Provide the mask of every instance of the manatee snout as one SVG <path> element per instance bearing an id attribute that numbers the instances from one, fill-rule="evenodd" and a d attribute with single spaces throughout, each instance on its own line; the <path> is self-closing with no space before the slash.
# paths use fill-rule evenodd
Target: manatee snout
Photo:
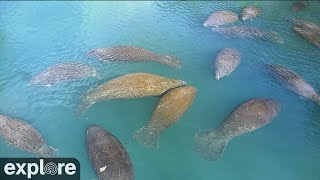
<path id="1" fill-rule="evenodd" d="M 86 132 L 87 136 L 87 141 L 90 142 L 95 139 L 98 138 L 102 137 L 103 133 L 102 134 L 103 130 L 97 125 L 92 125 L 88 127 Z"/>
<path id="2" fill-rule="evenodd" d="M 91 50 L 87 52 L 87 56 L 92 57 L 97 55 L 98 53 L 99 55 L 99 49 L 94 49 L 92 50 Z"/>

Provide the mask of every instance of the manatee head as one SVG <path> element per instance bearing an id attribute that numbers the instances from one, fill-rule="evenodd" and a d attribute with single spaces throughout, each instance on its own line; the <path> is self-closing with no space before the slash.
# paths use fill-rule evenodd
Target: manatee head
<path id="1" fill-rule="evenodd" d="M 100 127 L 101 126 L 96 125 L 92 125 L 88 127 L 86 133 L 87 142 L 89 143 L 98 139 L 98 140 L 105 137 L 105 130 Z"/>
<path id="2" fill-rule="evenodd" d="M 167 88 L 168 86 L 168 89 L 171 89 L 182 86 L 187 85 L 186 81 L 174 79 L 170 79 L 167 81 L 165 81 L 166 85 Z"/>
<path id="3" fill-rule="evenodd" d="M 210 26 L 210 21 L 206 20 L 203 24 L 204 27 L 206 27 Z"/>
<path id="4" fill-rule="evenodd" d="M 102 48 L 97 48 L 92 50 L 91 50 L 87 52 L 87 56 L 91 57 L 102 58 L 104 53 L 104 49 Z"/>
<path id="5" fill-rule="evenodd" d="M 271 99 L 264 99 L 266 105 L 269 109 L 270 111 L 270 116 L 274 117 L 279 113 L 280 109 L 280 103 L 278 101 Z"/>
<path id="6" fill-rule="evenodd" d="M 316 95 L 313 95 L 311 99 L 316 102 L 320 105 L 320 95 L 318 94 L 314 94 Z"/>
<path id="7" fill-rule="evenodd" d="M 181 60 L 177 57 L 173 55 L 161 55 L 161 56 L 158 61 L 158 62 L 163 64 L 168 65 L 174 68 L 181 68 Z"/>

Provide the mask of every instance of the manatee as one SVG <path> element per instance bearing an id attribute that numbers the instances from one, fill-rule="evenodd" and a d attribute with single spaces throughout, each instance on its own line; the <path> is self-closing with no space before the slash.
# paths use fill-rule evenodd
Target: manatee
<path id="1" fill-rule="evenodd" d="M 291 10 L 296 12 L 304 10 L 308 5 L 306 1 L 300 1 L 293 3 L 291 7 Z"/>
<path id="2" fill-rule="evenodd" d="M 312 86 L 296 73 L 295 72 L 280 65 L 274 64 L 268 64 L 266 65 L 267 69 L 270 73 L 278 82 L 283 83 L 292 91 L 299 95 L 308 99 L 316 102 L 320 105 L 320 95 L 316 92 Z"/>
<path id="3" fill-rule="evenodd" d="M 97 48 L 92 50 L 88 52 L 88 56 L 97 58 L 102 61 L 104 62 L 115 61 L 130 61 L 134 62 L 145 61 L 153 61 L 170 66 L 176 68 L 181 68 L 181 60 L 177 57 L 173 55 L 170 55 L 158 54 L 149 50 L 145 49 L 141 47 L 131 46 L 113 46 L 115 47 L 105 48 Z"/>
<path id="4" fill-rule="evenodd" d="M 224 27 L 212 28 L 212 31 L 224 35 L 225 37 L 240 38 L 262 39 L 270 40 L 277 43 L 282 44 L 283 44 L 283 40 L 279 35 L 279 34 L 273 31 L 269 32 L 267 32 L 260 30 L 259 29 L 247 26 L 231 26 L 229 27 Z"/>
<path id="5" fill-rule="evenodd" d="M 84 63 L 76 62 L 67 62 L 59 64 L 58 64 L 52 67 L 50 67 L 41 72 L 30 80 L 29 85 L 36 85 L 49 86 L 62 82 L 71 81 L 75 81 L 84 78 L 89 77 L 93 77 L 97 76 L 97 72 L 96 72 L 95 68 L 92 67 Z"/>
<path id="6" fill-rule="evenodd" d="M 22 120 L 20 120 L 3 115 L 0 115 L 0 135 L 3 136 L 6 141 L 11 145 L 15 146 L 15 147 L 32 153 L 40 157 L 53 157 L 57 156 L 57 150 L 52 147 L 47 145 L 43 139 L 40 133 L 28 123 Z"/>
<path id="7" fill-rule="evenodd" d="M 143 127 L 139 130 L 134 133 L 134 137 L 139 143 L 148 148 L 155 149 L 159 147 L 159 139 L 162 132 L 170 126 L 180 119 L 180 118 L 187 110 L 191 105 L 195 96 L 197 91 L 194 87 L 190 86 L 183 86 L 171 90 L 162 97 L 157 105 L 154 110 L 151 118 L 147 125 Z"/>
<path id="8" fill-rule="evenodd" d="M 232 23 L 238 21 L 238 15 L 232 12 L 228 11 L 217 11 L 213 13 L 212 13 L 203 24 L 204 27 L 212 26 L 216 27 L 227 24 Z"/>
<path id="9" fill-rule="evenodd" d="M 202 130 L 196 133 L 194 140 L 196 149 L 200 154 L 200 156 L 204 159 L 211 161 L 217 160 L 222 157 L 224 151 L 229 141 L 235 137 L 247 133 L 254 131 L 258 129 L 271 122 L 275 118 L 278 113 L 280 109 L 280 105 L 275 100 L 260 98 L 255 99 L 251 99 L 237 106 L 221 124 L 216 129 L 212 129 Z"/>
<path id="10" fill-rule="evenodd" d="M 117 138 L 112 134 L 106 130 L 99 126 L 95 125 L 92 125 L 87 128 L 86 137 L 86 141 L 87 151 L 89 155 L 89 158 L 97 176 L 98 176 L 100 180 L 134 180 L 134 172 L 132 164 L 128 153 L 125 148 Z"/>
<path id="11" fill-rule="evenodd" d="M 287 19 L 296 27 L 298 27 L 304 30 L 306 30 L 316 34 L 318 36 L 320 36 L 320 26 L 312 22 L 306 21 L 301 19 L 289 18 L 291 19 Z"/>
<path id="12" fill-rule="evenodd" d="M 219 52 L 215 61 L 215 67 L 216 69 L 215 74 L 215 78 L 218 80 L 223 77 L 228 76 L 232 72 L 239 66 L 240 62 L 240 53 L 237 49 L 231 48 L 225 48 Z"/>
<path id="13" fill-rule="evenodd" d="M 244 8 L 243 7 L 242 14 L 242 20 L 251 20 L 258 16 L 259 15 L 261 10 L 258 8 L 254 6 L 248 6 Z"/>
<path id="14" fill-rule="evenodd" d="M 99 86 L 91 90 L 83 97 L 82 102 L 77 110 L 79 115 L 83 114 L 87 109 L 97 102 L 107 99 L 122 99 L 137 98 L 149 96 L 158 96 L 173 88 L 175 88 L 186 84 L 186 82 L 181 80 L 172 79 L 152 74 L 146 73 L 129 73 L 131 74 L 126 74 L 115 78 L 102 84 Z"/>
<path id="15" fill-rule="evenodd" d="M 319 49 L 320 47 L 320 36 L 319 36 L 316 34 L 306 29 L 303 29 L 299 27 L 295 26 L 294 28 L 293 26 L 293 30 L 300 35 L 310 43 L 318 47 Z"/>

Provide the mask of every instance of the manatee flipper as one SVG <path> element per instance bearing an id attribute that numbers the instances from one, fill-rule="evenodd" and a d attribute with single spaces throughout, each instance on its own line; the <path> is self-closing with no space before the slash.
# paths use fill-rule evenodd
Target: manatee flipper
<path id="1" fill-rule="evenodd" d="M 46 145 L 44 145 L 38 150 L 37 155 L 40 157 L 57 157 L 58 155 L 58 149 L 53 148 L 53 147 Z"/>
<path id="2" fill-rule="evenodd" d="M 194 138 L 195 147 L 196 149 L 200 154 L 200 156 L 206 160 L 215 161 L 213 160 L 218 160 L 222 155 L 228 143 L 229 139 L 225 136 L 219 131 L 215 129 L 210 129 L 208 130 L 202 130 L 197 133 L 196 134 Z"/>
<path id="3" fill-rule="evenodd" d="M 92 100 L 89 98 L 86 97 L 82 98 L 80 105 L 79 105 L 77 110 L 76 115 L 80 116 L 84 114 L 84 113 L 96 102 Z"/>
<path id="4" fill-rule="evenodd" d="M 134 132 L 133 137 L 142 145 L 148 148 L 156 149 L 159 148 L 159 143 L 160 133 L 155 131 L 155 128 L 150 128 L 146 126 L 145 126 L 141 128 L 141 129 Z"/>

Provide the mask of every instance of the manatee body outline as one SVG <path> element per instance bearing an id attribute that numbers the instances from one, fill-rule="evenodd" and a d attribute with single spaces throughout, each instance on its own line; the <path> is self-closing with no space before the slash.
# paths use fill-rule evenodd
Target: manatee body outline
<path id="1" fill-rule="evenodd" d="M 240 62 L 240 53 L 237 49 L 233 48 L 223 48 L 218 54 L 216 58 L 214 63 L 215 65 L 215 77 L 218 81 L 221 77 L 222 78 L 229 75 L 239 66 Z"/>
<path id="2" fill-rule="evenodd" d="M 217 160 L 221 158 L 229 141 L 234 138 L 243 134 L 247 133 L 252 132 L 268 124 L 276 117 L 280 110 L 280 105 L 278 102 L 271 99 L 261 98 L 254 98 L 246 101 L 237 106 L 221 124 L 215 129 L 201 130 L 195 134 L 194 140 L 196 151 L 198 151 L 201 157 L 206 160 L 212 161 Z"/>
<path id="3" fill-rule="evenodd" d="M 22 120 L 16 119 L 8 116 L 2 115 L 0 115 L 0 134 L 9 144 L 14 146 L 19 149 L 32 153 L 39 157 L 56 157 L 58 153 L 58 150 L 46 144 L 45 141 L 39 131 L 26 122 Z"/>
<path id="4" fill-rule="evenodd" d="M 92 125 L 87 128 L 86 135 L 86 140 L 87 152 L 93 168 L 96 174 L 100 180 L 134 180 L 134 171 L 133 166 L 131 160 L 127 151 L 123 145 L 116 136 L 115 136 L 110 132 L 103 128 L 97 125 Z"/>
<path id="5" fill-rule="evenodd" d="M 312 22 L 301 19 L 291 18 L 289 18 L 288 21 L 290 22 L 296 27 L 302 28 L 303 30 L 307 30 L 311 32 L 317 34 L 315 35 L 320 36 L 320 26 Z"/>
<path id="6" fill-rule="evenodd" d="M 156 62 L 175 68 L 181 68 L 181 60 L 176 56 L 156 53 L 152 51 L 136 46 L 123 45 L 121 46 L 115 46 L 107 48 L 97 48 L 89 51 L 87 54 L 90 57 L 94 57 L 104 62 L 115 61 L 130 61 L 134 62 L 147 61 L 152 61 Z"/>
<path id="7" fill-rule="evenodd" d="M 242 11 L 242 20 L 246 21 L 247 20 L 252 20 L 260 14 L 261 10 L 255 6 L 247 6 L 243 8 Z"/>
<path id="8" fill-rule="evenodd" d="M 173 79 L 153 74 L 147 73 L 128 73 L 130 74 L 125 74 L 117 77 L 108 81 L 89 91 L 82 97 L 82 101 L 79 106 L 77 112 L 78 115 L 82 115 L 94 104 L 100 101 L 110 99 L 123 99 L 138 98 L 150 96 L 159 96 L 169 90 L 186 84 L 186 82 L 181 80 Z"/>
<path id="9" fill-rule="evenodd" d="M 299 2 L 294 2 L 291 6 L 291 10 L 295 12 L 301 11 L 305 9 L 306 9 L 307 5 L 308 7 L 308 2 L 306 1 L 297 1 Z"/>
<path id="10" fill-rule="evenodd" d="M 230 11 L 216 11 L 212 13 L 203 24 L 204 28 L 205 27 L 211 26 L 216 27 L 231 23 L 238 21 L 238 15 Z"/>
<path id="11" fill-rule="evenodd" d="M 197 91 L 194 87 L 190 86 L 182 86 L 174 89 L 170 90 L 162 96 L 159 102 L 154 109 L 152 116 L 146 126 L 144 126 L 140 129 L 135 132 L 133 136 L 139 143 L 145 147 L 155 149 L 159 148 L 159 139 L 162 132 L 172 125 L 178 121 L 189 108 L 191 106 L 194 99 Z"/>
<path id="12" fill-rule="evenodd" d="M 279 44 L 283 44 L 284 42 L 282 37 L 276 32 L 272 31 L 268 32 L 269 31 L 263 31 L 259 29 L 253 27 L 245 26 L 231 26 L 227 27 L 222 27 L 212 28 L 212 31 L 223 35 L 228 38 L 232 37 L 233 38 L 240 38 L 259 39 L 263 39 L 272 41 Z"/>
<path id="13" fill-rule="evenodd" d="M 63 62 L 65 63 L 60 63 L 45 69 L 36 75 L 29 81 L 28 85 L 50 86 L 61 82 L 71 81 L 75 81 L 83 78 L 90 77 L 96 77 L 97 73 L 96 69 L 89 65 L 84 63 L 78 62 Z"/>
<path id="14" fill-rule="evenodd" d="M 270 73 L 278 82 L 283 83 L 285 84 L 288 89 L 294 92 L 300 96 L 305 97 L 305 98 L 318 103 L 319 105 L 320 103 L 320 96 L 310 84 L 297 74 L 297 73 L 290 69 L 286 68 L 283 66 L 276 64 L 266 64 L 267 69 Z"/>

